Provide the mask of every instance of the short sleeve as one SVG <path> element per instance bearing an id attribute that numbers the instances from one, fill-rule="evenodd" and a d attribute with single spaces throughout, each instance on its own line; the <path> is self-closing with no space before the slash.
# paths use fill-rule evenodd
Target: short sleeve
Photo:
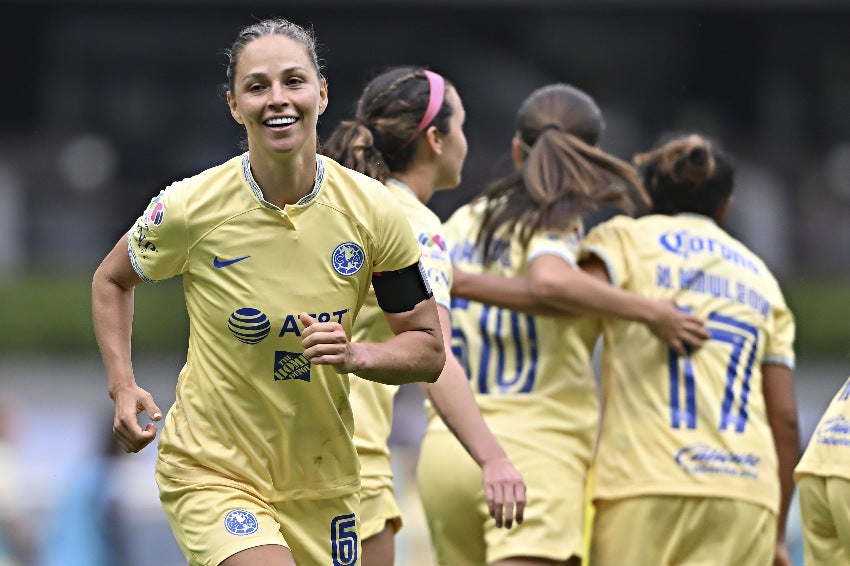
<path id="1" fill-rule="evenodd" d="M 769 334 L 765 350 L 764 363 L 772 363 L 786 366 L 794 370 L 795 365 L 795 355 L 793 347 L 796 333 L 794 316 L 783 300 L 771 306 L 772 330 Z"/>
<path id="2" fill-rule="evenodd" d="M 579 261 L 595 256 L 605 264 L 611 284 L 617 287 L 624 287 L 628 283 L 630 276 L 626 259 L 629 255 L 624 242 L 619 225 L 615 219 L 600 224 L 591 229 L 581 242 L 578 254 Z"/>
<path id="3" fill-rule="evenodd" d="M 183 183 L 178 183 L 162 191 L 153 199 L 128 234 L 128 249 L 132 265 L 140 278 L 146 281 L 157 281 L 167 279 L 181 273 L 185 266 L 188 254 L 188 235 L 181 188 Z"/>
<path id="4" fill-rule="evenodd" d="M 441 229 L 437 231 L 421 231 L 418 236 L 421 249 L 421 262 L 434 296 L 437 303 L 448 309 L 451 307 L 451 297 L 450 293 L 452 280 L 452 265 L 446 240 L 443 236 Z"/>
<path id="5" fill-rule="evenodd" d="M 373 204 L 379 212 L 375 227 L 375 251 L 373 268 L 374 272 L 398 270 L 417 263 L 421 256 L 420 246 L 408 221 L 401 207 L 384 186 L 379 184 L 382 201 Z"/>
<path id="6" fill-rule="evenodd" d="M 535 234 L 529 242 L 528 251 L 528 264 L 541 255 L 555 255 L 561 258 L 573 267 L 577 267 L 577 261 L 579 249 L 583 234 L 583 225 L 581 220 L 576 220 L 566 231 L 542 231 Z"/>

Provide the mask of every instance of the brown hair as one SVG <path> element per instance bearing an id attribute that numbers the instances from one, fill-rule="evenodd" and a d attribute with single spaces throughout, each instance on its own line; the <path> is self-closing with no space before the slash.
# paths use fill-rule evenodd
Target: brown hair
<path id="1" fill-rule="evenodd" d="M 318 58 L 316 37 L 311 29 L 306 29 L 283 18 L 274 18 L 263 20 L 254 24 L 243 27 L 230 48 L 225 51 L 228 61 L 226 69 L 227 82 L 226 90 L 234 91 L 234 79 L 235 71 L 239 58 L 247 45 L 253 41 L 262 37 L 274 35 L 282 35 L 300 43 L 304 48 L 320 80 L 323 79 L 322 68 Z"/>
<path id="2" fill-rule="evenodd" d="M 653 201 L 652 212 L 661 214 L 695 213 L 713 217 L 732 192 L 734 181 L 734 171 L 730 158 L 715 144 L 696 133 L 669 137 L 650 152 L 636 154 L 632 161 L 639 167 L 645 185 Z"/>
<path id="3" fill-rule="evenodd" d="M 417 129 L 428 106 L 430 94 L 430 85 L 423 68 L 406 66 L 390 69 L 376 76 L 365 87 L 357 103 L 354 119 L 343 121 L 336 127 L 322 148 L 322 153 L 347 167 L 384 182 L 391 172 L 404 171 L 412 159 L 418 142 L 410 143 L 416 136 Z M 444 98 L 441 108 L 431 123 L 442 133 L 448 133 L 453 109 L 450 103 Z M 446 90 L 452 85 L 445 80 Z"/>
<path id="4" fill-rule="evenodd" d="M 581 90 L 567 84 L 552 84 L 533 91 L 521 105 L 516 116 L 516 133 L 526 154 L 520 169 L 489 184 L 482 195 L 487 204 L 477 243 L 481 250 L 484 264 L 496 260 L 495 237 L 500 232 L 517 233 L 524 248 L 538 230 L 566 229 L 572 221 L 602 203 L 609 203 L 631 213 L 635 208 L 628 188 L 646 207 L 650 203 L 634 167 L 596 147 L 605 125 L 600 110 L 592 98 Z"/>

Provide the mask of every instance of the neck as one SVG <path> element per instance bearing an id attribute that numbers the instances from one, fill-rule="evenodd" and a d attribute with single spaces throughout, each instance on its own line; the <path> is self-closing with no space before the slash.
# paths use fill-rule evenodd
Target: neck
<path id="1" fill-rule="evenodd" d="M 418 168 L 414 167 L 402 172 L 391 172 L 391 177 L 403 183 L 408 186 L 420 202 L 426 204 L 431 198 L 436 189 L 434 186 L 435 178 L 433 171 L 428 168 Z"/>
<path id="2" fill-rule="evenodd" d="M 257 152 L 250 152 L 249 157 L 252 173 L 256 182 L 262 191 L 264 200 L 281 208 L 288 204 L 294 204 L 313 190 L 316 173 L 316 156 L 314 152 L 308 156 L 296 155 L 289 159 L 284 160 L 277 156 L 270 156 Z"/>

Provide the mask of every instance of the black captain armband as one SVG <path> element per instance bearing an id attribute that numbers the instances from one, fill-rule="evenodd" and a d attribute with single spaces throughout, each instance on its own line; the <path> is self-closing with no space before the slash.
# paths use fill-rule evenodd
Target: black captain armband
<path id="1" fill-rule="evenodd" d="M 428 282 L 421 261 L 399 270 L 373 273 L 372 283 L 378 303 L 382 310 L 389 313 L 398 313 L 410 311 L 419 303 L 432 297 L 433 293 Z"/>

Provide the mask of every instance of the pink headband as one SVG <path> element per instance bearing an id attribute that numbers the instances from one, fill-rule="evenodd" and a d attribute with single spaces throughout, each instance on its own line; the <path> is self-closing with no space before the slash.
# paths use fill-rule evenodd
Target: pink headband
<path id="1" fill-rule="evenodd" d="M 398 149 L 402 149 L 408 145 L 420 134 L 424 131 L 437 115 L 443 104 L 445 93 L 445 82 L 442 76 L 429 70 L 423 70 L 429 82 L 429 101 L 425 112 L 415 133 Z"/>

